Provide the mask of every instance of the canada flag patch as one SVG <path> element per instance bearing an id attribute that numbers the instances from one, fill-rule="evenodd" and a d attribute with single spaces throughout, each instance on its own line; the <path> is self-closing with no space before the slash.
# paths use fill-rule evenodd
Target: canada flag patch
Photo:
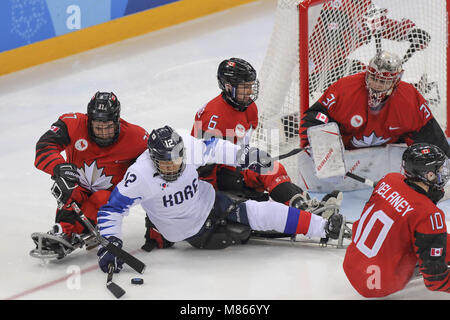
<path id="1" fill-rule="evenodd" d="M 59 127 L 55 126 L 51 126 L 50 130 L 54 132 L 55 133 L 59 131 L 61 129 Z"/>
<path id="2" fill-rule="evenodd" d="M 315 118 L 316 119 L 324 123 L 328 123 L 328 121 L 329 121 L 327 116 L 324 114 L 320 112 L 318 112 Z"/>
<path id="3" fill-rule="evenodd" d="M 431 248 L 430 252 L 430 256 L 433 257 L 437 257 L 442 256 L 443 252 L 443 248 Z"/>
<path id="4" fill-rule="evenodd" d="M 421 152 L 423 154 L 429 154 L 430 152 L 430 150 L 428 149 L 422 149 Z"/>

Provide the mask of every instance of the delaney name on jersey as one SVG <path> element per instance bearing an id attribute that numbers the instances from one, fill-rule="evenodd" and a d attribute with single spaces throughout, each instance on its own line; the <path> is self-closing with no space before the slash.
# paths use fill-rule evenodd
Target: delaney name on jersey
<path id="1" fill-rule="evenodd" d="M 382 182 L 379 187 L 375 190 L 375 193 L 379 194 L 382 198 L 386 200 L 391 206 L 393 206 L 396 211 L 402 214 L 402 217 L 406 215 L 410 211 L 414 210 L 414 207 L 411 207 L 407 201 L 397 192 L 396 191 L 392 191 L 392 189 L 390 185 L 384 182 Z"/>

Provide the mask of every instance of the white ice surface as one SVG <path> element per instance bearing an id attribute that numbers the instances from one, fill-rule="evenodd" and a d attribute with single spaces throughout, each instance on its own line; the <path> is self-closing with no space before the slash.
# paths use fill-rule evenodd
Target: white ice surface
<path id="1" fill-rule="evenodd" d="M 256 69 L 260 69 L 270 37 L 274 18 L 275 0 L 264 0 L 108 46 L 4 76 L 0 78 L 0 146 L 1 150 L 0 195 L 0 299 L 115 299 L 105 288 L 105 275 L 98 269 L 95 251 L 80 250 L 62 260 L 45 264 L 29 256 L 28 252 L 34 247 L 29 234 L 36 231 L 47 232 L 54 221 L 55 202 L 50 193 L 51 179 L 33 166 L 36 141 L 63 112 L 84 112 L 91 96 L 98 90 L 114 91 L 122 102 L 122 118 L 150 129 L 168 124 L 175 128 L 190 130 L 196 111 L 206 102 L 218 94 L 216 72 L 218 63 L 225 58 L 236 56 L 250 61 Z M 122 299 L 221 299 L 229 300 L 250 299 L 362 299 L 350 285 L 341 267 L 345 250 L 299 242 L 251 240 L 248 244 L 215 251 L 196 250 L 185 243 L 178 243 L 173 248 L 145 253 L 139 249 L 143 242 L 144 226 L 144 212 L 139 208 L 134 208 L 124 222 L 125 247 L 148 265 L 144 276 L 145 284 L 141 286 L 130 285 L 130 279 L 138 275 L 127 266 L 113 279 L 128 292 Z M 405 290 L 393 295 L 388 299 L 450 299 L 449 294 L 428 292 L 420 279 L 410 283 Z M 360 213 L 370 190 L 345 193 L 342 212 L 350 220 L 354 220 Z M 441 205 L 450 213 L 448 201 Z M 81 275 L 73 272 L 79 270 Z"/>

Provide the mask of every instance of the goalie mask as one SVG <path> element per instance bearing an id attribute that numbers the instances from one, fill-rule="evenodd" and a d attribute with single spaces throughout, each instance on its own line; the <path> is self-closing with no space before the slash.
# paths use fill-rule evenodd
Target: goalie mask
<path id="1" fill-rule="evenodd" d="M 155 168 L 163 180 L 168 181 L 168 182 L 177 180 L 177 179 L 183 172 L 185 168 L 185 162 L 184 155 L 185 153 L 183 139 L 170 127 L 165 125 L 165 127 L 153 130 L 150 134 L 148 141 L 148 149 Z"/>
<path id="2" fill-rule="evenodd" d="M 431 188 L 442 190 L 450 177 L 449 161 L 445 153 L 437 146 L 427 143 L 417 143 L 408 147 L 403 154 L 402 159 L 402 168 L 407 179 L 411 181 L 422 182 Z"/>
<path id="3" fill-rule="evenodd" d="M 88 130 L 90 138 L 98 145 L 101 147 L 105 147 L 110 145 L 117 141 L 120 131 L 120 118 L 121 104 L 113 92 L 97 92 L 92 98 L 87 107 L 88 123 Z"/>
<path id="4" fill-rule="evenodd" d="M 401 78 L 403 72 L 401 59 L 395 54 L 384 51 L 380 51 L 375 57 L 371 59 L 366 71 L 366 85 L 368 92 L 368 104 L 370 109 L 374 111 L 381 109 L 385 102 L 395 89 Z"/>
<path id="5" fill-rule="evenodd" d="M 256 70 L 245 60 L 238 58 L 231 58 L 221 62 L 219 66 L 217 75 L 219 87 L 222 91 L 222 95 L 227 102 L 236 109 L 241 112 L 246 110 L 248 106 L 256 100 L 258 96 L 259 86 L 259 82 L 257 78 Z"/>

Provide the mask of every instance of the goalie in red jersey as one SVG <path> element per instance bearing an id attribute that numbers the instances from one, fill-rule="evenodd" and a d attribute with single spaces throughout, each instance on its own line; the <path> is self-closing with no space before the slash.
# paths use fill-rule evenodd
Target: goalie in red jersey
<path id="1" fill-rule="evenodd" d="M 404 173 L 389 173 L 378 182 L 358 221 L 353 224 L 352 241 L 347 249 L 343 265 L 345 273 L 353 287 L 364 297 L 383 297 L 402 290 L 411 279 L 417 264 L 423 278 L 426 289 L 450 293 L 450 273 L 448 266 L 450 259 L 449 247 L 450 243 L 446 225 L 444 212 L 435 205 L 444 195 L 443 187 L 450 177 L 448 158 L 442 150 L 432 144 L 418 143 L 408 147 L 402 155 L 402 165 Z"/>
<path id="2" fill-rule="evenodd" d="M 450 148 L 445 135 L 438 123 L 432 114 L 427 102 L 414 86 L 401 80 L 403 72 L 401 59 L 395 54 L 384 51 L 380 51 L 371 59 L 366 71 L 342 78 L 329 87 L 317 102 L 306 111 L 302 119 L 301 132 L 302 145 L 307 145 L 307 128 L 334 121 L 338 124 L 343 143 L 346 150 L 367 147 L 379 146 L 392 143 L 404 143 L 408 145 L 419 142 L 428 142 L 436 145 L 443 150 L 446 155 L 450 156 Z"/>
<path id="3" fill-rule="evenodd" d="M 30 252 L 32 256 L 42 258 L 62 258 L 76 248 L 95 243 L 89 242 L 90 233 L 70 206 L 74 202 L 79 206 L 84 214 L 92 223 L 96 224 L 98 208 L 107 203 L 111 191 L 122 179 L 127 169 L 141 153 L 146 150 L 148 135 L 147 131 L 120 118 L 121 105 L 115 94 L 111 92 L 97 92 L 88 103 L 87 114 L 79 113 L 69 113 L 61 115 L 48 131 L 41 136 L 36 145 L 35 167 L 49 174 L 54 181 L 52 192 L 57 199 L 58 205 L 55 221 L 56 223 L 48 233 L 34 233 L 32 237 L 38 247 Z M 65 151 L 65 159 L 61 153 Z"/>
<path id="4" fill-rule="evenodd" d="M 223 91 L 197 112 L 191 135 L 198 138 L 205 138 L 213 136 L 241 145 L 248 145 L 253 131 L 258 126 L 258 110 L 255 102 L 258 96 L 259 83 L 255 69 L 245 60 L 238 58 L 231 58 L 223 61 L 219 64 L 217 76 L 219 88 Z M 199 169 L 200 178 L 211 183 L 217 190 L 230 192 L 248 199 L 268 200 L 268 194 L 274 200 L 294 207 L 300 199 L 306 199 L 307 195 L 301 188 L 292 183 L 283 165 L 277 161 L 273 171 L 262 174 L 258 174 L 249 170 L 240 171 L 233 167 L 222 165 L 209 165 Z"/>

